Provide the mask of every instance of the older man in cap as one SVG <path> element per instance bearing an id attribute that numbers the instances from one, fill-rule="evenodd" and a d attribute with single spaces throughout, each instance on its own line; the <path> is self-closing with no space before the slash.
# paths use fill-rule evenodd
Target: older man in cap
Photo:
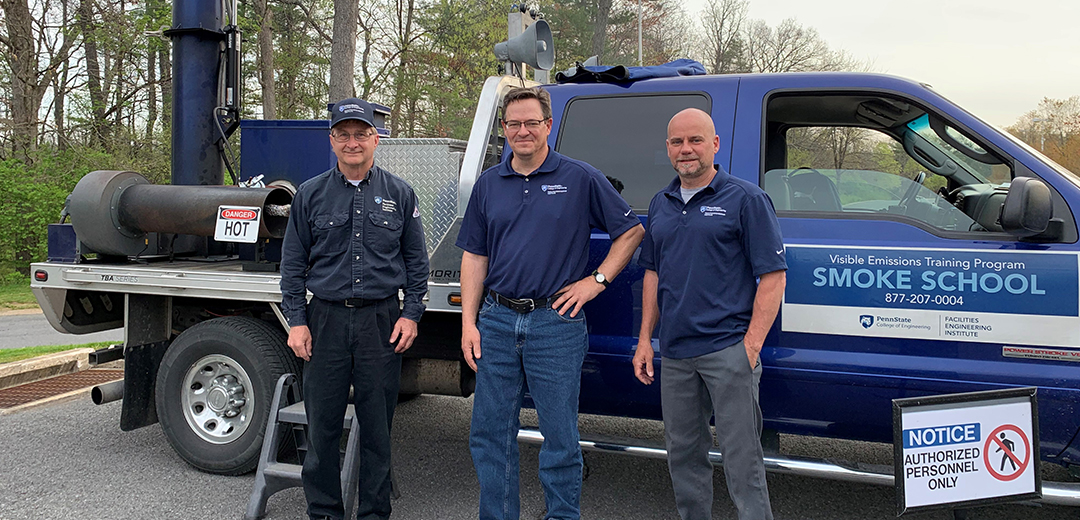
<path id="1" fill-rule="evenodd" d="M 339 447 L 350 384 L 354 390 L 354 403 L 360 429 L 361 449 L 358 520 L 387 519 L 391 512 L 391 425 L 398 394 L 402 353 L 410 347 L 417 334 L 417 324 L 425 308 L 421 300 L 426 291 L 428 260 L 416 195 L 408 184 L 374 164 L 374 152 L 379 143 L 370 103 L 350 97 L 337 103 L 331 108 L 330 143 L 338 161 L 335 167 L 301 184 L 294 199 L 282 251 L 281 273 L 282 307 L 290 326 L 288 345 L 305 363 L 303 383 L 310 445 L 304 462 L 303 482 L 310 518 L 344 518 L 344 507 L 340 479 Z M 398 299 L 399 289 L 404 292 L 403 306 Z M 308 303 L 306 292 L 314 296 Z"/>

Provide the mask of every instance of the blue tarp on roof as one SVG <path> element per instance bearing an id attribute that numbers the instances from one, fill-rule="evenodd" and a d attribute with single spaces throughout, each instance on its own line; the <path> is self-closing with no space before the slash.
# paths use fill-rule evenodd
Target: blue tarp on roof
<path id="1" fill-rule="evenodd" d="M 679 59 L 661 65 L 640 67 L 612 66 L 583 66 L 579 64 L 570 70 L 556 73 L 555 78 L 558 83 L 618 83 L 631 82 L 643 79 L 687 75 L 702 75 L 706 74 L 704 67 L 700 62 L 689 59 Z"/>

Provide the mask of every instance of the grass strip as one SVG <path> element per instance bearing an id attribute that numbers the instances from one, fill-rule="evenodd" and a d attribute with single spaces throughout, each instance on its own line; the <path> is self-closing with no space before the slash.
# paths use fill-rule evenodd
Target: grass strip
<path id="1" fill-rule="evenodd" d="M 55 345 L 37 346 L 9 349 L 0 349 L 0 363 L 7 363 L 31 358 L 49 354 L 83 348 L 91 348 L 96 349 L 105 348 L 117 342 L 95 342 L 86 344 L 74 345 Z"/>
<path id="2" fill-rule="evenodd" d="M 0 311 L 34 308 L 38 307 L 36 300 L 31 291 L 29 278 L 23 278 L 0 283 Z"/>

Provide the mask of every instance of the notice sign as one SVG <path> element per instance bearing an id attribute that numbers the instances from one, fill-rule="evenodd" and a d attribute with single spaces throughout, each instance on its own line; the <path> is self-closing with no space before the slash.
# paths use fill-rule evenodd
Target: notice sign
<path id="1" fill-rule="evenodd" d="M 218 241 L 232 242 L 253 243 L 257 242 L 260 224 L 261 208 L 257 207 L 229 206 L 219 206 L 214 239 Z"/>
<path id="2" fill-rule="evenodd" d="M 894 445 L 898 514 L 918 510 L 977 505 L 1041 498 L 1041 483 L 1039 472 L 1037 409 L 1035 387 L 1010 390 L 981 392 L 894 400 Z"/>

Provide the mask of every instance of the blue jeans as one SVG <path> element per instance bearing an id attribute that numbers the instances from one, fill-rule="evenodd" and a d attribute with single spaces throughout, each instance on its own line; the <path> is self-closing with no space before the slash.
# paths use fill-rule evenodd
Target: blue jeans
<path id="1" fill-rule="evenodd" d="M 527 384 L 538 415 L 540 431 L 545 439 L 539 454 L 539 478 L 544 490 L 548 519 L 578 519 L 580 515 L 580 499 L 582 479 L 582 460 L 577 423 L 581 370 L 588 343 L 584 313 L 580 311 L 575 318 L 560 315 L 548 306 L 523 315 L 497 304 L 488 296 L 481 308 L 478 326 L 481 338 L 481 356 L 477 361 L 476 386 L 470 436 L 470 447 L 480 486 L 479 519 L 484 520 L 518 520 L 520 512 L 519 481 L 519 451 L 516 437 L 520 426 L 519 414 Z"/>

